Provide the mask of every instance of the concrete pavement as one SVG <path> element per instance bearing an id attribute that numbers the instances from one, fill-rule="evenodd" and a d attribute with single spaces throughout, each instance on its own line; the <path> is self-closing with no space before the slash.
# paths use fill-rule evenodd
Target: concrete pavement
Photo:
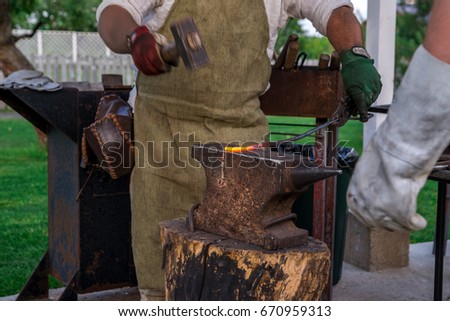
<path id="1" fill-rule="evenodd" d="M 414 244 L 410 245 L 409 262 L 409 266 L 403 268 L 389 269 L 373 272 L 366 271 L 344 262 L 342 276 L 341 280 L 333 288 L 333 300 L 338 301 L 406 301 L 415 300 L 424 301 L 433 300 L 434 286 L 434 256 L 432 253 L 433 242 Z M 443 300 L 450 301 L 450 256 L 447 252 L 444 262 L 443 293 Z"/>

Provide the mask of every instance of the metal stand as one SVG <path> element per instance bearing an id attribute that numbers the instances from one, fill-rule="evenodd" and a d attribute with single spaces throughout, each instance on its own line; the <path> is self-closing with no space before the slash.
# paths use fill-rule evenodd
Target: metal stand
<path id="1" fill-rule="evenodd" d="M 25 301 L 33 299 L 39 299 L 48 297 L 48 277 L 49 273 L 48 264 L 48 250 L 44 255 L 40 261 L 38 265 L 17 297 L 15 301 Z"/>
<path id="2" fill-rule="evenodd" d="M 448 221 L 446 217 L 447 203 L 447 186 L 450 182 L 450 170 L 440 170 L 432 173 L 429 178 L 438 182 L 437 212 L 435 242 L 435 260 L 434 283 L 434 301 L 442 301 L 443 282 L 444 259 L 447 240 L 447 233 Z"/>
<path id="3" fill-rule="evenodd" d="M 330 270 L 333 271 L 333 262 L 334 232 L 336 201 L 336 177 L 330 177 L 314 184 L 313 222 L 312 227 L 312 237 L 321 240 L 326 243 L 330 251 L 331 266 Z M 316 158 L 322 161 L 322 167 L 335 168 L 338 164 L 332 164 L 333 160 L 337 160 L 337 154 L 333 149 L 336 145 L 338 132 L 337 127 L 332 125 L 328 128 L 320 132 L 316 137 Z M 323 293 L 322 300 L 332 300 L 332 283 L 333 273 L 330 273 L 329 282 Z M 326 119 L 317 119 L 317 126 L 327 121 Z"/>
<path id="4" fill-rule="evenodd" d="M 82 129 L 93 122 L 99 100 L 104 94 L 113 93 L 127 97 L 130 88 L 120 87 L 115 89 L 100 84 L 78 83 L 64 83 L 61 90 L 54 92 L 40 92 L 27 89 L 0 89 L 0 98 L 48 136 L 48 249 L 16 300 L 27 300 L 48 298 L 48 275 L 52 275 L 66 287 L 59 300 L 77 300 L 77 293 L 85 293 L 122 287 L 137 284 L 132 256 L 130 225 L 131 215 L 129 191 L 129 176 L 114 180 L 104 171 L 98 169 L 94 170 L 90 179 L 91 168 L 80 168 Z"/>

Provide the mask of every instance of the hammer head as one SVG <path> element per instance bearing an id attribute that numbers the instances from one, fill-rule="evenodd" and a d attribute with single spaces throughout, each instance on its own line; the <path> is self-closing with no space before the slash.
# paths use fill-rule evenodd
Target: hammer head
<path id="1" fill-rule="evenodd" d="M 209 59 L 203 42 L 199 32 L 192 18 L 187 18 L 171 25 L 171 31 L 174 37 L 178 53 L 181 57 L 187 69 L 194 69 L 199 68 L 209 63 Z"/>

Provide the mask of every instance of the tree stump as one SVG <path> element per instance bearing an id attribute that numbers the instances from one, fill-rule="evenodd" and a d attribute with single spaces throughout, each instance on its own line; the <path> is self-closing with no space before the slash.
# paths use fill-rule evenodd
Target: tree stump
<path id="1" fill-rule="evenodd" d="M 161 232 L 161 238 L 164 250 L 164 261 L 166 280 L 166 300 L 186 300 L 190 301 L 201 300 L 256 300 L 260 301 L 267 300 L 271 301 L 286 300 L 319 300 L 324 289 L 328 282 L 330 270 L 330 253 L 325 243 L 311 238 L 304 245 L 273 251 L 265 250 L 261 247 L 202 231 L 196 231 L 192 232 L 188 230 L 184 218 L 160 222 Z"/>

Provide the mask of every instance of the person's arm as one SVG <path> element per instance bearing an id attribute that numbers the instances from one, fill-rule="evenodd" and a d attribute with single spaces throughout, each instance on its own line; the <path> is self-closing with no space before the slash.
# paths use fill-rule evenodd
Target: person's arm
<path id="1" fill-rule="evenodd" d="M 105 44 L 113 51 L 117 53 L 130 53 L 135 65 L 140 71 L 146 75 L 157 75 L 171 70 L 171 66 L 162 59 L 160 52 L 160 45 L 157 41 L 155 36 L 145 25 L 141 26 L 137 24 L 130 13 L 125 9 L 116 5 L 111 5 L 104 8 L 98 20 L 98 31 Z"/>
<path id="2" fill-rule="evenodd" d="M 361 121 L 365 122 L 369 119 L 368 110 L 369 106 L 376 100 L 381 90 L 381 77 L 374 66 L 374 62 L 369 55 L 363 46 L 363 38 L 362 29 L 360 24 L 353 12 L 353 6 L 350 0 L 336 0 L 332 1 L 326 0 L 284 0 L 283 5 L 286 15 L 298 18 L 305 18 L 309 19 L 320 33 L 327 37 L 340 56 L 342 64 L 342 77 L 345 88 L 348 94 L 352 99 L 357 111 L 351 110 L 355 114 L 359 112 Z"/>
<path id="3" fill-rule="evenodd" d="M 129 12 L 120 6 L 112 5 L 107 7 L 102 12 L 98 24 L 98 30 L 99 34 L 107 46 L 113 51 L 117 53 L 130 53 L 127 42 L 127 36 L 131 34 L 139 25 L 134 20 Z"/>
<path id="4" fill-rule="evenodd" d="M 376 100 L 381 90 L 381 77 L 374 66 L 374 62 L 365 49 L 363 43 L 363 36 L 361 26 L 353 12 L 352 8 L 347 6 L 343 6 L 336 9 L 331 13 L 327 26 L 327 37 L 341 58 L 342 64 L 342 79 L 347 92 L 352 99 L 360 115 L 360 120 L 365 123 L 369 118 L 368 109 L 372 103 Z"/>
<path id="5" fill-rule="evenodd" d="M 450 39 L 448 35 L 450 31 L 450 0 L 435 0 L 428 25 L 424 44 L 418 47 L 413 56 L 399 86 L 396 91 L 386 119 L 380 126 L 367 145 L 358 161 L 347 190 L 347 204 L 350 212 L 368 227 L 382 227 L 389 230 L 419 230 L 425 228 L 427 222 L 417 211 L 417 198 L 442 153 L 450 145 L 450 105 Z"/>
<path id="6" fill-rule="evenodd" d="M 425 40 L 423 45 L 433 56 L 442 61 L 450 65 L 450 37 L 448 36 L 450 32 L 450 5 L 447 0 L 435 0 L 432 10 L 431 15 L 427 29 Z"/>
<path id="7" fill-rule="evenodd" d="M 338 53 L 340 54 L 356 46 L 363 46 L 363 36 L 361 26 L 355 15 L 353 13 L 353 9 L 343 5 L 342 7 L 335 9 L 330 16 L 327 26 L 327 36 L 330 42 Z"/>

